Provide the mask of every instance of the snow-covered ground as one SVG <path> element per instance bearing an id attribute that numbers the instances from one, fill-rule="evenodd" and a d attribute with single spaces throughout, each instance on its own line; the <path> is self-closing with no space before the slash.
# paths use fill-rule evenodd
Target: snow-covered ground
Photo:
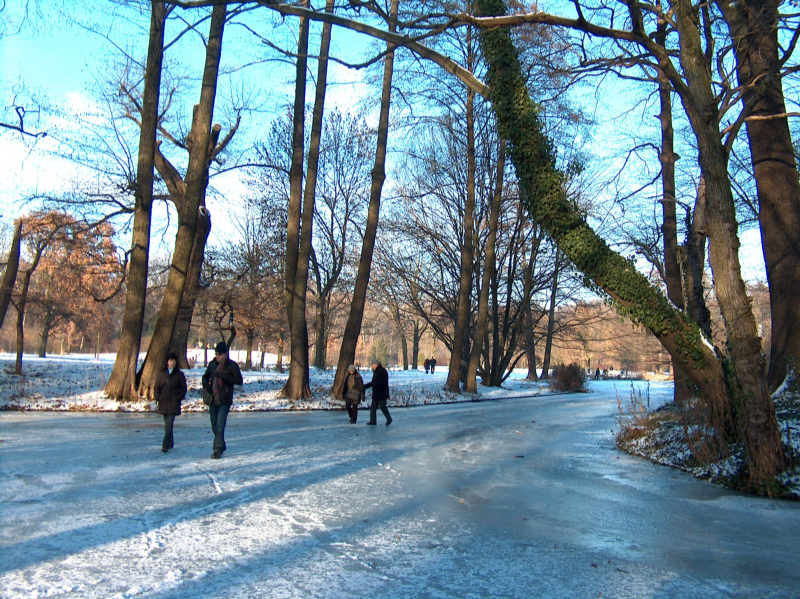
<path id="1" fill-rule="evenodd" d="M 629 388 L 619 397 L 621 413 L 620 420 L 627 430 L 618 437 L 618 446 L 629 453 L 646 458 L 658 464 L 683 470 L 697 477 L 723 485 L 734 486 L 741 484 L 738 478 L 744 467 L 745 455 L 741 445 L 732 445 L 728 455 L 719 459 L 701 462 L 696 459 L 686 439 L 686 425 L 683 416 L 675 403 L 658 399 L 649 402 L 647 417 L 643 419 L 639 410 L 641 403 L 647 401 L 647 385 L 644 390 L 633 394 Z M 790 468 L 776 477 L 783 489 L 770 489 L 771 493 L 794 499 L 800 499 L 800 404 L 800 395 L 784 388 L 773 396 L 778 424 L 781 432 L 782 441 L 790 462 Z"/>
<path id="2" fill-rule="evenodd" d="M 190 413 L 176 419 L 174 452 L 161 454 L 162 420 L 152 413 L 69 413 L 6 411 L 0 415 L 0 596 L 10 599 L 34 597 L 97 598 L 468 598 L 779 598 L 800 597 L 800 503 L 771 501 L 729 491 L 614 449 L 618 393 L 626 393 L 628 385 L 604 381 L 590 383 L 591 393 L 395 409 L 392 427 L 349 425 L 343 412 L 324 411 L 237 413 L 230 417 L 227 434 L 228 450 L 222 460 L 209 460 L 212 439 L 207 415 Z M 652 404 L 670 397 L 671 384 L 650 384 Z"/>
<path id="3" fill-rule="evenodd" d="M 155 411 L 155 402 L 141 401 L 121 403 L 106 398 L 102 391 L 113 368 L 114 354 L 104 354 L 97 359 L 89 355 L 52 356 L 44 359 L 25 354 L 23 362 L 25 377 L 13 376 L 15 355 L 0 353 L 0 409 L 75 411 L 119 411 L 138 412 Z M 390 371 L 390 406 L 409 406 L 535 395 L 548 392 L 547 384 L 524 380 L 527 370 L 516 370 L 501 388 L 480 388 L 477 395 L 455 395 L 443 390 L 448 370 L 440 367 L 433 375 L 426 375 L 424 371 Z M 307 400 L 290 402 L 279 397 L 289 372 L 266 371 L 243 371 L 244 385 L 236 389 L 233 411 L 303 410 L 312 409 L 342 409 L 343 402 L 332 399 L 329 394 L 335 372 L 312 370 L 311 383 L 312 396 Z M 199 367 L 185 371 L 189 392 L 181 407 L 186 411 L 207 411 L 201 400 L 202 352 L 194 349 L 190 356 L 197 355 Z M 372 373 L 368 368 L 360 371 L 366 383 L 371 380 Z M 274 363 L 276 357 L 268 354 L 267 363 Z M 243 364 L 244 355 L 232 356 Z"/>

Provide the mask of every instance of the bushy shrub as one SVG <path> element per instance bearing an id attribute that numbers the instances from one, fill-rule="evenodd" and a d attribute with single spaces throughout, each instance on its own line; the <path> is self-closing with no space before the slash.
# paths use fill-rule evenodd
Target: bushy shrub
<path id="1" fill-rule="evenodd" d="M 573 363 L 567 366 L 562 364 L 554 368 L 550 381 L 550 386 L 551 390 L 563 392 L 577 391 L 583 388 L 586 379 L 584 369 Z"/>

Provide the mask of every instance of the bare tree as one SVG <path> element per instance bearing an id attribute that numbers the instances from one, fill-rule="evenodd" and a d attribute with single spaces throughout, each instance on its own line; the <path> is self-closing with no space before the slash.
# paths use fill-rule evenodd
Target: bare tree
<path id="1" fill-rule="evenodd" d="M 136 370 L 140 346 L 144 315 L 149 257 L 151 212 L 153 197 L 153 174 L 162 66 L 164 51 L 164 30 L 169 11 L 164 2 L 155 0 L 151 3 L 151 18 L 148 53 L 145 71 L 136 185 L 132 247 L 126 286 L 126 296 L 121 335 L 114 366 L 105 389 L 107 396 L 120 400 L 132 399 L 137 396 Z"/>

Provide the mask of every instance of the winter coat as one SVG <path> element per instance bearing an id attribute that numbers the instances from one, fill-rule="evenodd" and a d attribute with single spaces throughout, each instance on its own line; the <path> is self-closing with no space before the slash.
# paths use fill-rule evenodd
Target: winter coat
<path id="1" fill-rule="evenodd" d="M 372 396 L 373 400 L 389 400 L 389 383 L 387 370 L 380 364 L 373 372 L 373 376 L 371 382 L 364 385 L 364 390 L 371 388 L 373 389 Z"/>
<path id="2" fill-rule="evenodd" d="M 344 393 L 344 397 L 346 405 L 358 405 L 364 397 L 364 384 L 363 379 L 359 373 L 356 372 L 352 374 L 348 373 L 346 380 L 345 378 Z M 359 394 L 359 399 L 351 399 L 347 397 L 347 390 L 355 389 Z"/>
<path id="3" fill-rule="evenodd" d="M 187 383 L 184 375 L 177 366 L 170 374 L 166 368 L 159 372 L 157 376 L 154 388 L 155 399 L 158 403 L 157 413 L 164 415 L 181 415 L 181 402 L 185 398 L 187 391 Z"/>
<path id="4" fill-rule="evenodd" d="M 234 385 L 243 385 L 243 378 L 238 363 L 232 360 L 227 359 L 221 372 L 217 372 L 218 363 L 215 357 L 209 364 L 202 378 L 202 385 L 204 390 L 209 394 L 213 394 L 213 385 L 215 376 L 218 380 L 218 394 L 214 396 L 213 405 L 231 405 L 233 402 L 233 389 Z"/>

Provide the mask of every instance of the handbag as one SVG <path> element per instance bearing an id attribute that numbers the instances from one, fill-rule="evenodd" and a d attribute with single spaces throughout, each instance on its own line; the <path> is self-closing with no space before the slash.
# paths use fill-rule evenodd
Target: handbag
<path id="1" fill-rule="evenodd" d="M 208 406 L 212 405 L 213 401 L 213 394 L 209 392 L 205 389 L 203 389 L 202 396 L 203 403 Z"/>
<path id="2" fill-rule="evenodd" d="M 361 397 L 361 392 L 357 389 L 347 389 L 345 395 L 346 399 L 348 399 L 352 401 L 359 402 Z"/>

